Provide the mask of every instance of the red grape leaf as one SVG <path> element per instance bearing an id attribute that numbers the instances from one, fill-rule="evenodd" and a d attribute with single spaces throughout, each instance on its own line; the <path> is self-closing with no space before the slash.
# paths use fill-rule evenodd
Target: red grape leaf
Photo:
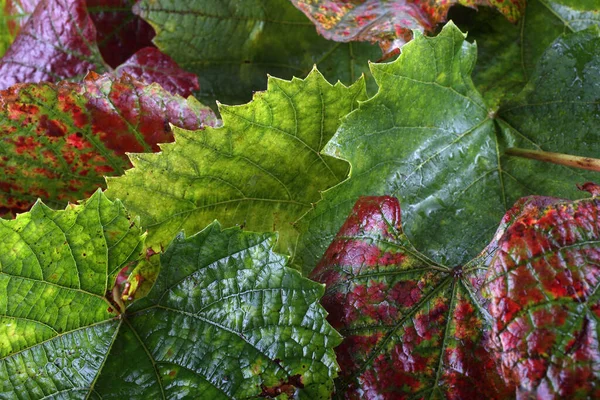
<path id="1" fill-rule="evenodd" d="M 55 81 L 84 75 L 90 70 L 101 72 L 106 69 L 96 44 L 96 30 L 87 12 L 84 0 L 42 0 L 28 20 L 11 46 L 0 61 L 0 89 L 5 89 L 17 83 L 26 82 Z"/>
<path id="2" fill-rule="evenodd" d="M 98 72 L 112 69 L 104 62 L 103 55 L 110 65 L 117 65 L 129 58 L 115 73 L 119 76 L 125 73 L 148 84 L 156 82 L 172 93 L 187 96 L 200 88 L 196 76 L 183 70 L 170 58 L 153 47 L 143 47 L 151 44 L 151 39 L 154 33 L 151 27 L 131 11 L 131 0 L 86 0 L 90 10 L 89 14 L 84 0 L 42 0 L 15 41 L 0 62 L 0 89 L 5 89 L 17 83 L 48 81 L 56 82 L 60 80 L 81 77 L 91 70 Z"/>
<path id="3" fill-rule="evenodd" d="M 97 31 L 97 40 L 100 51 L 106 63 L 115 68 L 124 62 L 136 52 L 141 49 L 153 45 L 152 40 L 155 34 L 154 29 L 145 21 L 133 13 L 132 8 L 136 1 L 132 0 L 87 0 L 88 11 Z"/>
<path id="4" fill-rule="evenodd" d="M 342 369 L 337 388 L 347 398 L 361 398 L 394 399 L 412 396 L 416 398 L 432 398 L 438 396 L 450 398 L 505 398 L 511 391 L 510 385 L 505 385 L 495 366 L 493 358 L 484 345 L 484 314 L 471 281 L 476 281 L 478 269 L 467 266 L 450 268 L 437 264 L 417 252 L 408 241 L 402 230 L 399 203 L 394 197 L 361 197 L 311 277 L 326 284 L 327 288 L 322 302 L 330 314 L 329 321 L 346 338 L 337 349 L 338 361 Z"/>
<path id="5" fill-rule="evenodd" d="M 412 37 L 412 30 L 427 31 L 432 32 L 437 24 L 445 21 L 448 11 L 453 4 L 460 4 L 472 7 L 483 5 L 495 7 L 512 22 L 518 20 L 525 7 L 525 0 L 393 0 L 389 1 L 371 0 L 291 0 L 294 5 L 306 14 L 317 27 L 318 32 L 327 39 L 341 42 L 360 41 L 379 42 L 384 54 L 393 54 L 407 41 Z"/>
<path id="6" fill-rule="evenodd" d="M 496 237 L 496 250 L 491 261 L 483 291 L 490 299 L 490 312 L 493 319 L 491 341 L 500 361 L 505 379 L 517 382 L 519 396 L 523 398 L 600 398 L 600 352 L 599 348 L 600 318 L 600 198 L 572 201 L 543 197 L 527 197 L 518 202 L 506 215 Z M 598 194 L 599 187 L 588 183 L 582 186 L 593 194 Z"/>
<path id="7" fill-rule="evenodd" d="M 158 143 L 173 141 L 170 123 L 189 130 L 201 129 L 206 125 L 214 126 L 217 120 L 212 112 L 192 98 L 186 99 L 172 95 L 157 85 L 146 86 L 126 75 L 120 78 L 92 73 L 81 83 L 62 82 L 58 83 L 20 84 L 0 92 L 0 133 L 2 137 L 0 165 L 0 214 L 26 211 L 39 196 L 49 204 L 61 204 L 86 197 L 99 186 L 104 186 L 103 176 L 121 174 L 131 166 L 125 152 L 138 152 L 159 151 Z"/>
<path id="8" fill-rule="evenodd" d="M 20 30 L 26 23 L 30 15 L 34 10 L 39 1 L 40 0 L 6 0 L 4 3 L 3 16 L 8 19 L 8 30 L 14 37 L 18 34 Z"/>
<path id="9" fill-rule="evenodd" d="M 115 68 L 126 60 L 137 51 L 145 47 L 152 46 L 152 40 L 155 34 L 154 29 L 145 21 L 131 11 L 136 0 L 86 0 L 88 13 L 96 28 L 98 46 L 101 54 L 108 65 Z M 12 37 L 16 36 L 29 19 L 40 0 L 6 0 L 3 12 L 3 17 L 6 21 L 8 31 Z"/>
<path id="10" fill-rule="evenodd" d="M 117 76 L 121 76 L 124 72 L 133 76 L 137 79 L 148 83 L 152 83 L 156 82 L 169 92 L 186 97 L 192 94 L 192 92 L 199 89 L 198 77 L 194 74 L 184 71 L 169 57 L 153 47 L 147 47 L 140 50 L 122 65 L 116 69 Z"/>

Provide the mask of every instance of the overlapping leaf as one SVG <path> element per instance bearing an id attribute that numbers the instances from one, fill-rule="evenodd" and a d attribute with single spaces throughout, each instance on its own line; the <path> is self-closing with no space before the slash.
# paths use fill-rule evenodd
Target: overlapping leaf
<path id="1" fill-rule="evenodd" d="M 399 201 L 388 196 L 361 198 L 311 276 L 327 285 L 323 303 L 330 312 L 329 320 L 346 338 L 336 351 L 342 371 L 336 385 L 338 397 L 363 399 L 430 398 L 470 399 L 475 398 L 594 398 L 599 395 L 600 339 L 597 323 L 600 307 L 600 200 L 596 198 L 574 201 L 535 196 L 521 199 L 507 212 L 494 238 L 480 256 L 463 265 L 452 268 L 433 262 L 413 247 L 401 230 Z M 588 183 L 586 189 L 598 194 L 599 187 Z M 481 286 L 488 299 L 479 294 Z"/>
<path id="2" fill-rule="evenodd" d="M 600 313 L 600 199 L 596 198 L 570 202 L 558 199 L 533 197 L 521 200 L 507 216 L 497 235 L 496 251 L 491 261 L 484 290 L 491 301 L 490 312 L 493 319 L 492 340 L 506 380 L 517 382 L 518 396 L 522 398 L 560 399 L 565 398 L 597 398 L 600 394 L 600 333 L 598 323 Z"/>
<path id="3" fill-rule="evenodd" d="M 88 11 L 97 31 L 97 40 L 100 52 L 107 64 L 114 68 L 122 64 L 130 57 L 139 50 L 152 45 L 151 41 L 154 36 L 154 31 L 150 25 L 134 14 L 132 8 L 137 0 L 86 0 Z"/>
<path id="4" fill-rule="evenodd" d="M 157 151 L 159 143 L 172 141 L 172 133 L 169 123 L 189 129 L 196 129 L 215 124 L 217 120 L 211 111 L 191 98 L 187 100 L 170 94 L 157 85 L 146 86 L 126 76 L 118 79 L 107 76 L 90 75 L 82 84 L 63 82 L 57 85 L 51 83 L 18 85 L 0 93 L 0 132 L 2 139 L 0 146 L 0 209 L 2 214 L 22 212 L 28 209 L 38 196 L 46 200 L 51 204 L 64 204 L 87 196 L 104 183 L 103 175 L 122 174 L 130 165 L 125 152 Z"/>
<path id="5" fill-rule="evenodd" d="M 477 12 L 466 9 L 455 9 L 450 12 L 450 17 L 464 31 L 468 31 L 470 41 L 476 41 L 478 46 L 478 61 L 473 73 L 473 79 L 477 87 L 491 103 L 498 102 L 503 98 L 519 92 L 533 72 L 537 63 L 548 46 L 562 34 L 577 32 L 592 26 L 600 26 L 600 13 L 593 1 L 563 0 L 528 0 L 524 15 L 517 25 L 512 24 L 498 14 L 482 8 Z"/>
<path id="6" fill-rule="evenodd" d="M 340 42 L 357 41 L 379 42 L 384 53 L 389 53 L 399 50 L 400 46 L 412 37 L 412 30 L 427 31 L 432 32 L 438 23 L 445 22 L 449 8 L 457 3 L 473 7 L 482 5 L 495 7 L 512 22 L 516 22 L 525 8 L 525 0 L 513 0 L 509 1 L 499 0 L 421 0 L 414 1 L 400 0 L 383 1 L 373 0 L 291 0 L 294 5 L 305 13 L 317 27 L 318 32 L 326 38 Z"/>
<path id="7" fill-rule="evenodd" d="M 137 397 L 167 399 L 186 397 L 220 399 L 274 397 L 279 394 L 308 399 L 328 399 L 338 370 L 333 349 L 340 341 L 339 336 L 325 320 L 326 313 L 318 302 L 324 291 L 322 286 L 301 277 L 299 273 L 285 267 L 286 258 L 270 251 L 277 240 L 274 234 L 245 233 L 236 228 L 221 231 L 219 224 L 214 224 L 189 239 L 177 238 L 161 258 L 162 271 L 152 291 L 139 305 L 133 304 L 127 314 L 95 390 L 103 398 Z"/>
<path id="8" fill-rule="evenodd" d="M 464 399 L 487 398 L 505 399 L 511 394 L 511 386 L 505 384 L 495 367 L 493 356 L 484 347 L 486 322 L 472 282 L 479 282 L 478 266 L 449 268 L 431 261 L 414 249 L 402 231 L 399 204 L 395 198 L 385 197 L 361 197 L 313 274 L 313 278 L 328 285 L 322 303 L 330 313 L 329 321 L 345 338 L 341 346 L 336 349 L 342 370 L 337 387 L 338 396 L 355 399 L 440 398 Z"/>
<path id="9" fill-rule="evenodd" d="M 405 46 L 398 60 L 389 64 L 373 64 L 373 74 L 380 87 L 378 94 L 345 119 L 335 136 L 325 148 L 325 153 L 349 160 L 353 168 L 349 180 L 326 192 L 314 211 L 304 217 L 300 227 L 302 234 L 295 263 L 308 271 L 314 267 L 355 201 L 361 195 L 396 194 L 405 205 L 405 231 L 413 243 L 436 261 L 449 265 L 460 265 L 472 258 L 491 238 L 496 222 L 517 198 L 534 193 L 546 193 L 565 197 L 576 196 L 572 183 L 590 180 L 597 174 L 505 156 L 507 147 L 522 147 L 594 157 L 600 154 L 597 103 L 600 92 L 597 72 L 600 68 L 600 41 L 597 29 L 591 29 L 559 38 L 544 55 L 526 89 L 510 104 L 497 110 L 488 107 L 470 77 L 475 62 L 476 48 L 464 40 L 464 36 L 451 22 L 434 38 L 419 36 Z"/>
<path id="10" fill-rule="evenodd" d="M 155 34 L 151 27 L 132 12 L 132 7 L 136 0 L 86 0 L 87 9 L 95 26 L 100 53 L 106 62 L 113 67 L 117 67 L 138 50 L 151 45 L 151 40 Z M 41 0 L 4 0 L 0 3 L 3 11 L 0 15 L 0 37 L 6 37 L 6 41 L 0 41 L 0 56 L 2 56 L 21 29 L 27 22 Z M 42 2 L 42 7 L 46 7 L 52 3 Z M 1 45 L 7 46 L 4 50 Z"/>
<path id="11" fill-rule="evenodd" d="M 84 0 L 42 0 L 16 38 L 12 45 L 0 60 L 0 89 L 5 89 L 17 83 L 26 82 L 55 81 L 67 78 L 81 77 L 91 70 L 101 73 L 106 69 L 98 48 L 96 44 L 96 30 L 87 12 Z"/>
<path id="12" fill-rule="evenodd" d="M 291 224 L 311 208 L 311 204 L 319 200 L 321 191 L 342 181 L 347 175 L 348 163 L 326 156 L 321 156 L 318 152 L 331 137 L 339 125 L 339 119 L 357 107 L 357 101 L 366 97 L 363 79 L 348 88 L 339 83 L 334 86 L 328 83 L 318 71 L 314 70 L 306 79 L 287 81 L 269 77 L 269 90 L 255 94 L 253 102 L 242 106 L 220 106 L 224 127 L 195 132 L 175 129 L 175 143 L 161 146 L 161 154 L 138 154 L 129 156 L 135 168 L 127 171 L 124 176 L 108 180 L 108 195 L 122 200 L 130 211 L 141 217 L 143 225 L 149 229 L 149 243 L 166 245 L 182 229 L 189 233 L 196 232 L 216 218 L 226 226 L 240 225 L 255 231 L 280 231 L 279 248 L 288 253 L 293 246 L 298 235 Z"/>
<path id="13" fill-rule="evenodd" d="M 367 60 L 377 60 L 382 55 L 378 47 L 364 43 L 342 44 L 329 41 L 319 36 L 309 20 L 287 0 L 214 0 L 193 2 L 185 0 L 167 1 L 142 0 L 137 4 L 138 14 L 156 29 L 155 43 L 159 49 L 171 57 L 184 69 L 198 75 L 202 91 L 197 94 L 198 99 L 208 104 L 217 100 L 226 104 L 240 104 L 250 100 L 252 92 L 265 89 L 267 73 L 285 79 L 305 76 L 315 64 L 330 81 L 340 80 L 348 85 L 353 82 L 364 72 L 368 74 Z"/>
<path id="14" fill-rule="evenodd" d="M 48 81 L 55 82 L 66 79 L 78 80 L 90 71 L 100 72 L 112 70 L 103 57 L 113 67 L 125 61 L 124 65 L 117 69 L 116 76 L 125 72 L 146 84 L 159 83 L 172 93 L 188 96 L 194 90 L 199 90 L 197 76 L 184 71 L 171 59 L 156 49 L 144 47 L 148 45 L 153 32 L 149 26 L 130 11 L 130 0 L 87 0 L 93 12 L 90 17 L 84 0 L 69 1 L 63 0 L 41 0 L 8 51 L 0 61 L 0 89 L 6 89 L 17 83 Z"/>
<path id="15" fill-rule="evenodd" d="M 286 258 L 271 251 L 276 239 L 275 234 L 245 233 L 236 228 L 222 231 L 217 223 L 189 239 L 178 238 L 162 257 L 157 283 L 146 298 L 124 305 L 119 285 L 113 286 L 119 271 L 130 269 L 144 253 L 144 239 L 137 221 L 127 217 L 120 202 L 111 203 L 99 190 L 81 206 L 70 206 L 64 211 L 53 211 L 40 203 L 11 221 L 0 221 L 0 291 L 0 396 L 7 398 L 67 397 L 72 398 L 127 398 L 138 397 L 168 399 L 188 396 L 194 398 L 257 398 L 262 395 L 282 394 L 313 399 L 328 398 L 338 369 L 332 347 L 340 343 L 340 337 L 325 320 L 326 312 L 319 304 L 324 288 L 285 266 Z M 153 277 L 139 274 L 147 270 L 137 270 L 136 282 Z"/>
<path id="16" fill-rule="evenodd" d="M 38 201 L 31 211 L 9 221 L 0 219 L 0 396 L 7 398 L 40 398 L 57 395 L 85 398 L 91 392 L 98 373 L 104 363 L 120 324 L 115 307 L 107 298 L 119 270 L 137 259 L 143 252 L 144 238 L 137 222 L 130 220 L 119 202 L 111 202 L 99 191 L 82 205 L 69 207 L 64 211 L 53 211 Z"/>

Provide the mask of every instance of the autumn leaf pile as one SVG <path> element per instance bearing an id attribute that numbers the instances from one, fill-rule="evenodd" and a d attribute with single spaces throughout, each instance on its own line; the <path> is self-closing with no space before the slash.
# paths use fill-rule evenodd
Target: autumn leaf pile
<path id="1" fill-rule="evenodd" d="M 600 397 L 600 185 L 600 6 L 587 0 L 209 0 L 1 0 L 0 38 L 0 399 L 166 399 L 185 398 L 218 399 L 274 398 L 285 399 L 583 399 Z"/>

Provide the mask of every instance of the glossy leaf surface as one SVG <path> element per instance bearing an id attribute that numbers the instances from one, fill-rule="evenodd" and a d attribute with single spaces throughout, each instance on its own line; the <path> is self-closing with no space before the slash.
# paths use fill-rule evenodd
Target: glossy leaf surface
<path id="1" fill-rule="evenodd" d="M 492 355 L 485 349 L 486 325 L 474 284 L 479 283 L 478 264 L 449 268 L 431 261 L 417 251 L 408 241 L 402 230 L 399 203 L 395 198 L 383 197 L 361 197 L 311 277 L 328 285 L 322 303 L 330 314 L 329 321 L 346 338 L 336 350 L 342 371 L 337 386 L 338 397 L 356 399 L 441 398 L 459 399 L 492 398 L 510 398 L 511 386 L 504 383 L 495 366 Z"/>
<path id="2" fill-rule="evenodd" d="M 270 77 L 268 91 L 255 94 L 253 102 L 242 106 L 220 106 L 224 127 L 197 132 L 175 129 L 175 143 L 161 146 L 161 154 L 135 154 L 130 157 L 135 168 L 127 171 L 124 176 L 108 179 L 108 195 L 123 200 L 129 210 L 140 217 L 149 231 L 149 243 L 153 246 L 160 244 L 165 245 L 182 229 L 189 233 L 197 232 L 216 218 L 226 226 L 238 225 L 257 231 L 280 231 L 279 249 L 288 253 L 298 236 L 291 224 L 311 208 L 311 203 L 319 200 L 321 191 L 338 183 L 347 176 L 348 166 L 346 162 L 318 154 L 320 149 L 331 137 L 339 125 L 339 119 L 357 107 L 357 100 L 366 98 L 363 79 L 348 88 L 341 84 L 331 85 L 315 69 L 306 79 L 286 81 Z"/>
<path id="3" fill-rule="evenodd" d="M 305 77 L 316 64 L 329 81 L 341 80 L 344 84 L 352 84 L 363 72 L 368 74 L 367 60 L 378 60 L 382 55 L 378 47 L 365 43 L 342 44 L 329 41 L 319 36 L 311 22 L 287 0 L 211 0 L 194 2 L 185 0 L 167 1 L 142 0 L 137 5 L 137 12 L 156 29 L 154 42 L 160 50 L 171 57 L 184 69 L 199 75 L 201 90 L 196 97 L 207 105 L 217 100 L 225 104 L 241 104 L 250 100 L 253 91 L 266 89 L 267 73 L 281 78 Z"/>
<path id="4" fill-rule="evenodd" d="M 70 205 L 65 211 L 53 211 L 38 201 L 31 211 L 9 221 L 0 219 L 0 396 L 4 398 L 39 398 L 57 396 L 68 396 L 72 398 L 84 398 L 90 395 L 97 375 L 104 363 L 120 324 L 114 307 L 107 298 L 119 270 L 137 259 L 143 251 L 144 236 L 137 222 L 130 220 L 119 202 L 111 202 L 99 191 L 80 206 Z"/>
<path id="5" fill-rule="evenodd" d="M 72 398 L 152 398 L 169 399 L 183 396 L 217 398 L 257 398 L 264 394 L 283 394 L 313 399 L 328 399 L 338 369 L 333 348 L 341 338 L 325 320 L 326 312 L 319 304 L 324 288 L 286 267 L 286 257 L 272 253 L 276 234 L 245 233 L 236 228 L 224 231 L 215 223 L 197 235 L 186 239 L 179 237 L 161 258 L 162 267 L 157 282 L 146 298 L 125 304 L 121 299 L 120 272 L 132 268 L 144 254 L 144 239 L 137 221 L 127 217 L 120 202 L 112 203 L 98 190 L 88 201 L 78 206 L 71 205 L 64 211 L 53 211 L 38 202 L 32 210 L 10 221 L 0 220 L 1 255 L 0 286 L 2 290 L 0 316 L 0 396 L 7 398 L 67 397 Z M 136 268 L 127 278 L 129 284 L 152 278 Z"/>
<path id="6" fill-rule="evenodd" d="M 507 215 L 497 235 L 496 250 L 490 264 L 484 291 L 491 301 L 490 312 L 493 319 L 492 341 L 506 379 L 517 382 L 519 398 L 559 399 L 564 398 L 595 398 L 600 396 L 600 369 L 599 332 L 600 300 L 598 288 L 600 284 L 600 200 L 596 198 L 570 202 L 554 198 L 532 197 L 521 200 Z"/>
<path id="7" fill-rule="evenodd" d="M 340 42 L 359 41 L 379 42 L 384 54 L 399 50 L 400 46 L 412 38 L 412 30 L 427 31 L 432 32 L 438 23 L 445 22 L 449 8 L 455 4 L 460 4 L 473 7 L 478 6 L 494 6 L 512 22 L 516 22 L 525 8 L 525 0 L 419 0 L 415 1 L 399 0 L 384 1 L 374 0 L 291 0 L 294 5 L 305 13 L 316 26 L 319 33 L 328 39 Z"/>
<path id="8" fill-rule="evenodd" d="M 349 180 L 324 193 L 324 200 L 317 205 L 315 211 L 306 215 L 299 225 L 302 235 L 294 262 L 309 272 L 324 252 L 326 242 L 330 241 L 359 195 L 398 195 L 405 206 L 405 231 L 412 243 L 436 261 L 449 265 L 461 265 L 473 257 L 491 239 L 496 223 L 512 203 L 520 197 L 535 193 L 547 193 L 574 198 L 578 196 L 572 183 L 593 180 L 597 174 L 503 155 L 507 147 L 523 147 L 586 156 L 600 155 L 600 142 L 597 130 L 599 114 L 593 100 L 600 95 L 597 72 L 600 68 L 600 42 L 597 30 L 593 29 L 561 37 L 544 55 L 527 87 L 514 102 L 497 110 L 488 107 L 470 78 L 475 61 L 476 49 L 453 24 L 448 24 L 437 37 L 431 38 L 419 36 L 403 47 L 402 55 L 393 63 L 372 65 L 374 76 L 380 86 L 379 93 L 346 118 L 323 152 L 351 161 L 352 168 Z"/>
<path id="9" fill-rule="evenodd" d="M 102 399 L 130 397 L 168 399 L 185 397 L 219 399 L 250 398 L 281 393 L 308 399 L 329 399 L 337 369 L 333 347 L 341 342 L 339 336 L 325 320 L 326 312 L 318 303 L 324 291 L 322 286 L 303 277 L 297 272 L 285 267 L 286 257 L 271 252 L 276 240 L 275 234 L 244 233 L 236 227 L 221 231 L 220 226 L 215 223 L 191 238 L 177 237 L 161 258 L 162 272 L 148 297 L 131 306 L 114 344 L 102 375 L 98 379 L 96 390 Z"/>
<path id="10" fill-rule="evenodd" d="M 56 85 L 51 83 L 18 85 L 0 93 L 0 133 L 2 137 L 0 165 L 0 206 L 1 214 L 22 212 L 28 209 L 38 196 L 53 204 L 64 204 L 87 196 L 104 183 L 104 175 L 121 174 L 130 165 L 125 152 L 158 151 L 157 144 L 172 141 L 172 132 L 169 123 L 189 129 L 196 129 L 215 124 L 217 120 L 211 111 L 191 98 L 187 100 L 170 94 L 157 85 L 146 86 L 128 77 L 117 79 L 107 76 L 91 75 L 80 84 L 64 82 Z"/>

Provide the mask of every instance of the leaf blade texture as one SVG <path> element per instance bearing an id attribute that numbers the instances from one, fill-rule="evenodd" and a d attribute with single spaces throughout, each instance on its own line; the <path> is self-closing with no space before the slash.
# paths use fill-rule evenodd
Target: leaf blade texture
<path id="1" fill-rule="evenodd" d="M 158 151 L 158 143 L 172 141 L 172 133 L 169 122 L 194 130 L 217 122 L 213 112 L 191 98 L 187 100 L 170 94 L 157 85 L 146 86 L 128 77 L 117 78 L 107 75 L 100 76 L 92 74 L 80 84 L 67 82 L 18 85 L 0 93 L 0 131 L 3 137 L 0 179 L 0 203 L 2 207 L 2 214 L 23 212 L 28 209 L 38 196 L 55 205 L 61 205 L 87 196 L 104 184 L 103 176 L 120 173 L 130 165 L 125 153 L 131 151 Z"/>
<path id="2" fill-rule="evenodd" d="M 120 269 L 139 257 L 144 247 L 144 236 L 137 222 L 130 220 L 119 202 L 111 202 L 98 190 L 90 199 L 77 206 L 70 205 L 65 211 L 54 211 L 39 202 L 28 212 L 13 220 L 0 220 L 2 255 L 0 278 L 2 289 L 2 341 L 0 357 L 0 393 L 7 397 L 21 396 L 33 398 L 65 394 L 84 397 L 88 394 L 103 364 L 119 324 L 113 307 L 106 297 Z"/>
<path id="3" fill-rule="evenodd" d="M 237 228 L 221 230 L 219 223 L 215 223 L 190 238 L 178 236 L 161 257 L 162 271 L 148 297 L 131 306 L 107 363 L 105 375 L 99 378 L 96 390 L 104 398 L 116 398 L 126 393 L 157 398 L 191 397 L 230 398 L 257 398 L 262 395 L 275 393 L 302 398 L 329 398 L 337 368 L 332 347 L 340 342 L 339 336 L 325 320 L 326 312 L 318 303 L 324 287 L 303 277 L 298 272 L 285 267 L 286 258 L 271 251 L 277 239 L 275 235 L 244 232 Z M 174 326 L 188 327 L 176 333 L 171 332 Z"/>
<path id="4" fill-rule="evenodd" d="M 307 76 L 315 64 L 330 82 L 339 80 L 348 85 L 356 81 L 363 72 L 368 75 L 367 60 L 377 60 L 381 55 L 379 48 L 365 43 L 343 44 L 328 41 L 318 35 L 310 21 L 287 0 L 254 0 L 241 2 L 237 0 L 191 2 L 187 1 L 144 1 L 136 5 L 136 12 L 154 27 L 156 35 L 153 41 L 160 50 L 169 56 L 185 70 L 192 72 L 199 77 L 202 90 L 196 94 L 199 100 L 210 105 L 216 100 L 226 104 L 242 104 L 250 100 L 252 91 L 265 90 L 267 73 L 284 79 Z"/>
<path id="5" fill-rule="evenodd" d="M 597 368 L 600 356 L 596 323 L 600 306 L 598 291 L 600 272 L 600 231 L 599 218 L 600 202 L 597 198 L 569 201 L 553 198 L 532 196 L 521 200 L 508 212 L 497 234 L 498 240 L 493 244 L 496 250 L 491 260 L 482 291 L 490 301 L 489 309 L 492 319 L 491 347 L 499 359 L 505 379 L 517 382 L 517 397 L 576 398 L 595 397 L 600 394 L 597 384 L 599 377 Z"/>
<path id="6" fill-rule="evenodd" d="M 242 106 L 220 106 L 224 127 L 193 132 L 177 129 L 175 133 L 175 143 L 161 146 L 162 152 L 156 155 L 130 155 L 134 167 L 123 176 L 108 180 L 108 195 L 122 200 L 129 210 L 140 217 L 149 231 L 148 243 L 153 246 L 160 244 L 165 245 L 182 229 L 189 233 L 196 232 L 217 217 L 225 226 L 239 225 L 255 231 L 280 231 L 279 250 L 288 253 L 298 235 L 291 224 L 312 207 L 311 203 L 319 200 L 319 192 L 338 183 L 346 176 L 348 167 L 345 162 L 319 154 L 320 149 L 338 128 L 339 118 L 356 108 L 357 100 L 365 98 L 364 81 L 360 80 L 349 88 L 339 83 L 333 86 L 315 69 L 306 79 L 286 81 L 270 77 L 268 91 L 256 94 L 252 102 Z"/>
<path id="7" fill-rule="evenodd" d="M 5 89 L 17 83 L 26 82 L 54 81 L 67 78 L 82 77 L 91 69 L 99 73 L 107 70 L 96 43 L 96 30 L 88 14 L 84 0 L 69 1 L 65 0 L 42 0 L 31 15 L 11 46 L 0 60 L 0 89 Z"/>
<path id="8" fill-rule="evenodd" d="M 452 5 L 459 4 L 474 7 L 483 5 L 495 7 L 512 22 L 517 22 L 525 7 L 525 0 L 507 2 L 501 1 L 474 0 L 430 1 L 414 1 L 398 0 L 381 2 L 376 0 L 357 0 L 353 1 L 335 0 L 292 0 L 293 4 L 304 13 L 317 26 L 317 31 L 327 39 L 342 42 L 357 41 L 379 42 L 384 54 L 397 52 L 404 43 L 411 39 L 413 30 L 432 32 L 437 24 L 445 22 L 448 11 Z"/>
<path id="9" fill-rule="evenodd" d="M 503 154 L 508 147 L 520 147 L 588 156 L 599 152 L 596 127 L 598 115 L 593 106 L 577 99 L 597 96 L 598 88 L 596 75 L 569 70 L 567 66 L 577 62 L 585 70 L 594 70 L 599 64 L 598 31 L 593 28 L 559 38 L 544 55 L 529 83 L 519 96 L 499 109 L 487 105 L 470 78 L 475 61 L 475 47 L 464 40 L 464 35 L 450 22 L 437 37 L 431 38 L 419 36 L 404 46 L 402 55 L 392 64 L 373 64 L 373 73 L 380 87 L 378 94 L 360 105 L 358 110 L 345 118 L 337 133 L 324 149 L 325 153 L 348 160 L 352 164 L 351 176 L 347 181 L 325 192 L 323 200 L 299 222 L 300 238 L 294 262 L 308 272 L 315 266 L 346 214 L 360 195 L 396 195 L 405 205 L 405 230 L 412 243 L 433 259 L 446 265 L 461 265 L 473 258 L 491 239 L 497 221 L 518 198 L 535 193 L 552 193 L 563 197 L 578 198 L 572 183 L 593 180 L 597 174 L 548 164 L 528 162 Z M 544 102 L 559 104 L 568 108 L 570 113 L 549 114 Z M 571 87 L 576 76 L 583 81 Z M 556 95 L 556 87 L 565 88 Z"/>
<path id="10" fill-rule="evenodd" d="M 394 197 L 361 197 L 316 269 L 311 274 L 312 278 L 327 285 L 323 305 L 330 312 L 329 321 L 346 338 L 336 350 L 342 371 L 336 384 L 338 397 L 343 398 L 443 398 L 510 398 L 512 386 L 505 383 L 495 366 L 493 355 L 485 347 L 487 322 L 485 318 L 486 313 L 477 292 L 481 276 L 472 266 L 449 268 L 431 261 L 421 254 L 410 244 L 402 231 L 399 202 Z"/>

